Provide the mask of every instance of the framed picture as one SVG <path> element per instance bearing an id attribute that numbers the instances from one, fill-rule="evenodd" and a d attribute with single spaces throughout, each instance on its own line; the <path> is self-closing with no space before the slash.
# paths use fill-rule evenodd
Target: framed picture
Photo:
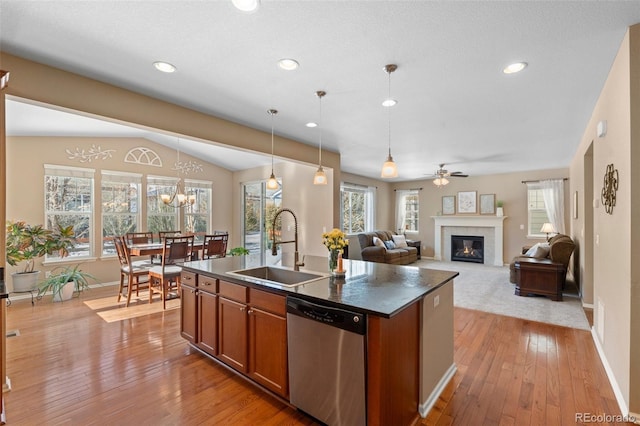
<path id="1" fill-rule="evenodd" d="M 455 213 L 455 196 L 443 196 L 442 199 L 442 214 L 445 215 L 454 215 Z"/>
<path id="2" fill-rule="evenodd" d="M 480 194 L 480 214 L 491 215 L 495 214 L 495 194 Z"/>
<path id="3" fill-rule="evenodd" d="M 460 214 L 477 214 L 477 191 L 464 191 L 462 192 L 458 192 L 457 202 L 458 212 Z"/>

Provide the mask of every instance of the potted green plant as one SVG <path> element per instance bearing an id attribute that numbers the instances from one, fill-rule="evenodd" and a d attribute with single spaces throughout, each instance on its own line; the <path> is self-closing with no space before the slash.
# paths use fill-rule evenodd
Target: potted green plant
<path id="1" fill-rule="evenodd" d="M 89 278 L 97 281 L 94 276 L 79 269 L 79 265 L 74 266 L 68 266 L 55 268 L 47 278 L 39 285 L 38 296 L 40 297 L 50 291 L 53 295 L 53 301 L 63 301 L 71 298 L 74 291 L 79 292 L 89 288 Z"/>
<path id="2" fill-rule="evenodd" d="M 36 290 L 39 271 L 34 271 L 35 259 L 58 251 L 61 257 L 68 255 L 70 249 L 74 247 L 75 241 L 73 227 L 59 227 L 55 231 L 46 229 L 41 225 L 30 225 L 23 221 L 8 221 L 6 227 L 6 262 L 13 267 L 24 261 L 24 267 L 19 271 L 12 273 L 14 292 L 23 292 Z"/>
<path id="3" fill-rule="evenodd" d="M 503 208 L 503 204 L 505 203 L 501 200 L 497 200 L 499 201 L 496 201 L 496 216 L 501 217 L 504 215 Z"/>
<path id="4" fill-rule="evenodd" d="M 234 248 L 233 248 L 227 253 L 231 256 L 238 256 L 247 255 L 249 254 L 249 250 L 243 247 L 236 247 Z"/>

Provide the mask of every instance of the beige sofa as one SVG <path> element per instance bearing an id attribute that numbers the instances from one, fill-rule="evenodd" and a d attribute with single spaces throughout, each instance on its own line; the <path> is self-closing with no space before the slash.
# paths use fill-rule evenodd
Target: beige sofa
<path id="1" fill-rule="evenodd" d="M 394 264 L 404 265 L 412 263 L 416 261 L 418 256 L 417 248 L 413 247 L 394 247 L 390 248 L 374 244 L 374 237 L 379 239 L 384 243 L 393 242 L 394 233 L 391 231 L 383 231 L 364 232 L 357 235 L 360 243 L 362 260 L 372 262 Z M 398 236 L 396 236 L 396 240 L 401 240 Z"/>

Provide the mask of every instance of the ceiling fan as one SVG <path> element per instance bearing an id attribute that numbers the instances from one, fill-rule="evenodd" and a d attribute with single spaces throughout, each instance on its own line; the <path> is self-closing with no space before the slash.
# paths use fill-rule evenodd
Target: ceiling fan
<path id="1" fill-rule="evenodd" d="M 439 169 L 431 176 L 435 178 L 433 182 L 438 187 L 446 185 L 450 182 L 447 178 L 452 177 L 468 177 L 468 175 L 463 173 L 459 171 L 454 172 L 450 172 L 444 168 L 445 163 L 439 164 Z"/>

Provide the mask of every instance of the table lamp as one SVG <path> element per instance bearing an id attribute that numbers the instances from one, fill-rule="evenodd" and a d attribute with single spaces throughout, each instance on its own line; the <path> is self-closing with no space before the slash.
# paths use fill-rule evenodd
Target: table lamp
<path id="1" fill-rule="evenodd" d="M 545 222 L 542 227 L 540 231 L 540 232 L 545 233 L 546 233 L 547 241 L 549 241 L 549 233 L 555 233 L 557 232 L 553 224 L 549 223 L 550 222 Z"/>

